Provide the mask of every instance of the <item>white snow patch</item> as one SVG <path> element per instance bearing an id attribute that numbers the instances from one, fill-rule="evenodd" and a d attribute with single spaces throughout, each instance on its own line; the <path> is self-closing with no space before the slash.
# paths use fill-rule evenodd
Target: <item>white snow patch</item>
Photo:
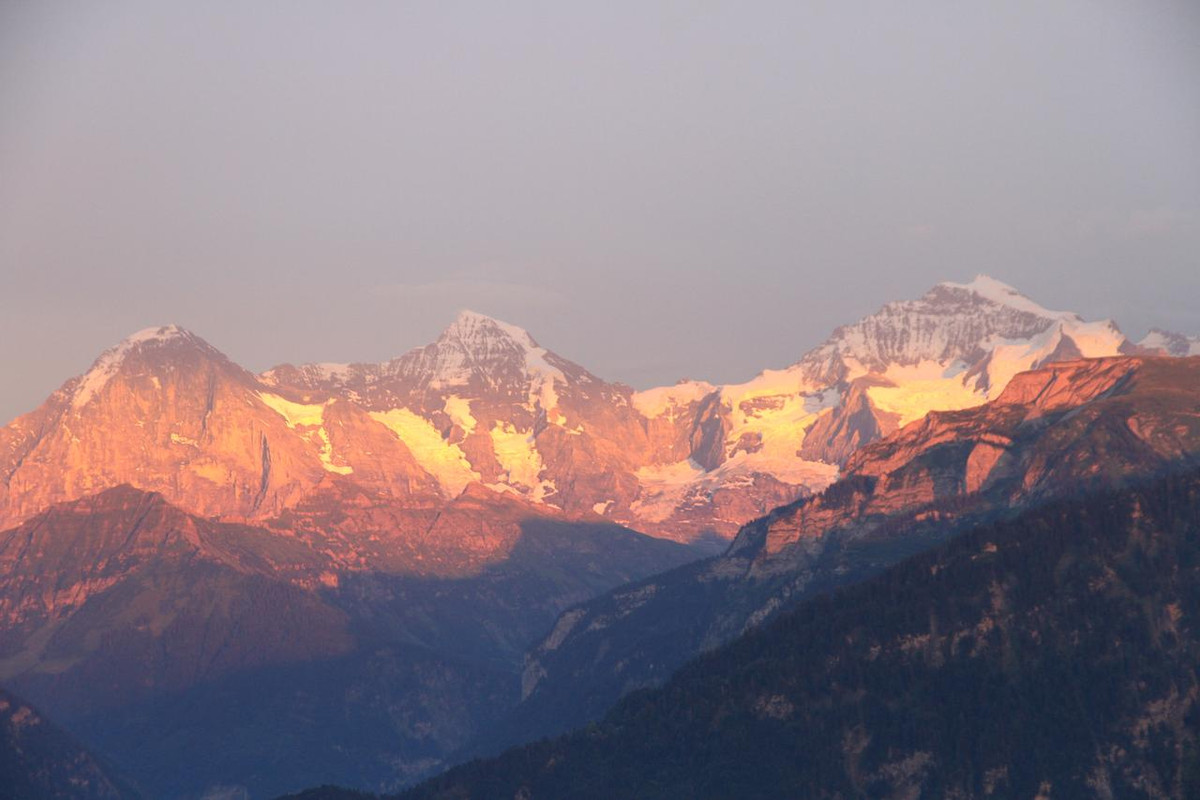
<path id="1" fill-rule="evenodd" d="M 512 424 L 496 422 L 490 433 L 496 458 L 505 472 L 503 482 L 513 486 L 522 487 L 528 491 L 530 498 L 540 503 L 553 489 L 552 485 L 539 478 L 544 466 L 531 433 L 518 431 Z"/>
<path id="2" fill-rule="evenodd" d="M 548 351 L 536 344 L 528 332 L 521 328 L 469 310 L 463 310 L 438 340 L 436 360 L 430 367 L 430 387 L 440 389 L 463 385 L 469 382 L 479 358 L 503 351 L 513 345 L 522 353 L 525 374 L 530 381 L 530 406 L 541 399 L 543 409 L 549 411 L 555 404 L 553 381 L 566 382 L 565 375 L 547 361 Z"/>
<path id="3" fill-rule="evenodd" d="M 724 399 L 735 402 L 761 397 L 804 393 L 813 389 L 804 378 L 801 370 L 794 366 L 785 369 L 775 370 L 765 370 L 747 383 L 722 386 L 722 395 Z"/>
<path id="4" fill-rule="evenodd" d="M 406 408 L 397 408 L 382 412 L 369 412 L 369 416 L 389 428 L 408 448 L 420 466 L 434 477 L 448 496 L 457 496 L 469 484 L 480 480 L 481 476 L 474 471 L 465 455 L 458 445 L 447 442 L 431 422 Z"/>
<path id="5" fill-rule="evenodd" d="M 633 393 L 632 398 L 633 407 L 646 418 L 653 419 L 668 414 L 672 422 L 676 417 L 678 412 L 692 403 L 698 402 L 717 388 L 711 384 L 701 381 L 682 381 L 672 386 L 659 387 Z"/>
<path id="6" fill-rule="evenodd" d="M 546 359 L 548 351 L 536 343 L 528 332 L 517 326 L 477 314 L 475 316 L 494 324 L 523 349 L 526 375 L 529 379 L 529 403 L 531 407 L 539 407 L 550 417 L 558 405 L 558 395 L 555 387 L 556 381 L 566 385 L 566 376 L 557 368 L 551 365 Z M 560 425 L 562 420 L 560 415 L 550 420 Z M 468 311 L 463 314 L 476 314 Z"/>
<path id="7" fill-rule="evenodd" d="M 1063 326 L 1065 332 L 1076 344 L 1082 355 L 1087 358 L 1092 358 L 1119 355 L 1121 345 L 1127 340 L 1109 319 L 1095 322 L 1068 323 Z"/>
<path id="8" fill-rule="evenodd" d="M 707 472 L 693 460 L 644 467 L 636 473 L 640 486 L 639 498 L 630 507 L 635 517 L 655 524 L 666 520 L 679 509 L 708 502 L 715 489 L 750 484 L 758 474 L 770 475 L 785 483 L 820 490 L 837 476 L 836 466 L 804 460 L 797 455 L 808 429 L 823 410 L 840 403 L 840 394 L 834 387 L 815 392 L 804 379 L 801 369 L 794 367 L 781 370 L 767 370 L 746 383 L 717 388 L 702 382 L 690 382 L 634 394 L 635 407 L 649 418 L 674 413 L 682 406 L 719 389 L 723 405 L 727 406 L 732 428 L 723 444 L 728 458 L 717 469 Z"/>
<path id="9" fill-rule="evenodd" d="M 651 523 L 662 523 L 678 510 L 707 503 L 714 491 L 724 487 L 749 486 L 757 474 L 768 474 L 785 483 L 818 491 L 834 481 L 839 473 L 836 466 L 819 462 L 806 461 L 794 455 L 786 459 L 748 454 L 743 451 L 726 461 L 717 469 L 707 472 L 698 464 L 690 459 L 672 464 L 642 468 L 636 473 L 640 484 L 639 498 L 629 508 L 635 517 Z"/>
<path id="10" fill-rule="evenodd" d="M 325 470 L 335 473 L 344 475 L 353 473 L 353 468 L 348 465 L 339 465 L 334 463 L 332 459 L 333 453 L 332 445 L 326 428 L 323 426 L 317 429 L 317 434 L 321 444 L 320 448 L 318 452 L 318 456 Z"/>
<path id="11" fill-rule="evenodd" d="M 837 405 L 841 399 L 838 390 L 831 388 L 821 391 L 809 391 L 798 369 L 768 370 L 746 384 L 723 387 L 722 400 L 730 407 L 732 427 L 725 441 L 726 452 L 730 453 L 743 440 L 759 440 L 757 452 L 739 451 L 734 457 L 757 470 L 775 474 L 787 483 L 798 468 L 804 476 L 810 471 L 796 455 L 806 436 L 806 432 L 823 410 Z"/>
<path id="12" fill-rule="evenodd" d="M 324 404 L 306 404 L 296 403 L 274 394 L 261 392 L 257 395 L 270 408 L 283 417 L 288 426 L 292 429 L 303 426 L 319 427 L 323 424 Z"/>
<path id="13" fill-rule="evenodd" d="M 1139 346 L 1156 350 L 1168 350 L 1171 344 L 1171 340 L 1164 332 L 1157 330 L 1151 330 L 1143 339 L 1138 342 Z"/>
<path id="14" fill-rule="evenodd" d="M 459 427 L 468 435 L 475 431 L 476 421 L 471 412 L 470 401 L 455 395 L 450 395 L 445 398 L 444 410 L 454 424 Z"/>
<path id="15" fill-rule="evenodd" d="M 1012 341 L 1000 339 L 989 341 L 987 347 L 993 352 L 987 368 L 989 383 L 988 398 L 993 399 L 998 396 L 1016 374 L 1029 370 L 1047 358 L 1056 350 L 1064 335 L 1069 336 L 1075 343 L 1083 356 L 1090 358 L 1119 355 L 1124 338 L 1109 321 L 1093 323 L 1061 324 L 1050 328 L 1040 335 L 1027 340 Z"/>
<path id="16" fill-rule="evenodd" d="M 1184 356 L 1200 355 L 1200 337 L 1191 337 L 1176 333 L 1154 329 L 1149 332 L 1138 344 L 1143 347 L 1152 350 L 1171 355 Z"/>
<path id="17" fill-rule="evenodd" d="M 991 302 L 1045 318 L 1064 320 L 1079 320 L 1078 314 L 1071 312 L 1049 310 L 1022 294 L 1013 287 L 981 273 L 971 282 L 964 284 L 943 281 L 942 286 L 969 291 Z"/>
<path id="18" fill-rule="evenodd" d="M 978 406 L 987 400 L 986 395 L 975 388 L 976 379 L 966 377 L 966 364 L 955 362 L 948 366 L 931 360 L 910 366 L 892 365 L 884 374 L 895 386 L 871 386 L 866 393 L 877 408 L 883 411 L 898 414 L 900 426 L 925 416 L 932 410 L 955 410 Z"/>
<path id="19" fill-rule="evenodd" d="M 630 509 L 636 517 L 654 523 L 660 523 L 669 518 L 683 503 L 690 490 L 705 478 L 707 472 L 696 462 L 689 459 L 672 464 L 640 468 L 636 473 L 640 486 L 639 496 Z"/>
<path id="20" fill-rule="evenodd" d="M 333 460 L 333 447 L 322 421 L 326 404 L 303 404 L 290 401 L 285 398 L 269 393 L 261 392 L 257 395 L 266 405 L 282 417 L 289 428 L 296 430 L 317 447 L 317 455 L 325 470 L 338 474 L 352 474 L 353 468 L 347 465 L 336 464 Z"/>

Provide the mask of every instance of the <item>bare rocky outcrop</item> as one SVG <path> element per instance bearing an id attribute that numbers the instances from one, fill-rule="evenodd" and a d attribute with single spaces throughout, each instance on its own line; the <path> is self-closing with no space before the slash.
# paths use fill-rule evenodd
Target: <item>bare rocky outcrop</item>
<path id="1" fill-rule="evenodd" d="M 15 524 L 46 507 L 124 483 L 157 492 L 189 512 L 257 522 L 283 515 L 334 483 L 351 483 L 417 509 L 446 504 L 474 482 L 583 518 L 595 515 L 675 540 L 719 542 L 774 504 L 790 502 L 827 487 L 855 451 L 930 411 L 970 407 L 998 397 L 1012 376 L 1031 366 L 1084 356 L 1111 355 L 1131 347 L 1110 322 L 1088 323 L 1074 314 L 1046 310 L 1004 285 L 982 276 L 969 284 L 939 284 L 917 300 L 889 303 L 873 315 L 841 329 L 786 370 L 767 370 L 745 384 L 720 386 L 694 381 L 640 392 L 606 381 L 538 344 L 524 329 L 475 313 L 463 312 L 435 341 L 382 363 L 282 365 L 257 376 L 243 370 L 197 336 L 174 325 L 140 331 L 104 353 L 86 374 L 67 382 L 38 409 L 0 429 L 0 526 Z M 1161 348 L 1181 352 L 1177 340 L 1159 337 Z"/>
<path id="2" fill-rule="evenodd" d="M 780 508 L 743 527 L 724 555 L 649 580 L 654 596 L 628 613 L 621 612 L 622 597 L 640 589 L 632 586 L 578 607 L 574 624 L 554 649 L 533 648 L 529 670 L 540 678 L 499 739 L 512 743 L 583 723 L 603 712 L 625 692 L 660 682 L 685 661 L 766 622 L 801 600 L 868 576 L 977 524 L 1054 498 L 1141 481 L 1156 475 L 1200 465 L 1200 359 L 1118 357 L 1067 362 L 1017 375 L 997 399 L 976 408 L 932 413 L 853 453 L 841 478 L 820 494 Z M 567 694 L 577 698 L 576 713 L 564 724 L 560 710 Z"/>

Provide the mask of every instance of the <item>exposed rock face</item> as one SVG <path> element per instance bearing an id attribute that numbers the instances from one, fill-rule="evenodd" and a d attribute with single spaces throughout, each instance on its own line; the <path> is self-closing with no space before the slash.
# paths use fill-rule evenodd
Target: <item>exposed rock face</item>
<path id="1" fill-rule="evenodd" d="M 596 515 L 594 496 L 631 502 L 638 490 L 632 462 L 648 441 L 624 389 L 604 384 L 499 323 L 465 314 L 436 344 L 363 376 L 359 389 L 343 387 L 328 368 L 301 370 L 334 388 L 293 387 L 244 371 L 194 335 L 172 326 L 141 331 L 102 355 L 87 374 L 64 384 L 42 407 L 0 431 L 0 674 L 125 765 L 133 764 L 157 797 L 202 792 L 219 774 L 264 794 L 340 777 L 380 788 L 397 786 L 434 767 L 518 697 L 520 655 L 564 607 L 617 585 L 692 560 L 695 550 L 628 531 Z M 341 756 L 299 744 L 280 753 L 273 743 L 298 733 L 314 744 L 327 729 Z M 587 422 L 609 430 L 597 437 L 582 428 L 587 404 L 596 405 Z M 318 704 L 298 722 L 290 708 Z"/>
<path id="2" fill-rule="evenodd" d="M 873 386 L 894 386 L 893 382 L 877 377 L 865 376 L 851 381 L 846 396 L 841 405 L 820 416 L 808 431 L 799 452 L 802 457 L 813 460 L 839 464 L 844 464 L 854 452 L 864 445 L 884 437 L 896 430 L 900 414 L 892 412 L 884 412 L 875 407 L 869 395 L 869 389 Z"/>
<path id="3" fill-rule="evenodd" d="M 1193 468 L 1122 489 L 1084 493 L 977 527 L 949 544 L 909 560 L 862 584 L 803 604 L 769 626 L 681 669 L 659 690 L 631 695 L 599 723 L 560 739 L 534 742 L 493 759 L 466 764 L 401 796 L 407 800 L 448 800 L 468 797 L 609 798 L 638 786 L 638 797 L 970 798 L 1020 797 L 1179 798 L 1200 796 L 1200 692 L 1196 678 L 1200 639 L 1195 621 L 1200 613 L 1200 473 Z M 579 612 L 570 612 L 576 631 L 589 623 Z"/>
<path id="4" fill-rule="evenodd" d="M 261 797 L 336 779 L 381 789 L 398 786 L 434 768 L 518 698 L 520 655 L 565 607 L 625 582 L 685 563 L 695 557 L 688 547 L 634 533 L 599 520 L 582 524 L 565 514 L 474 485 L 438 511 L 407 510 L 339 479 L 324 492 L 308 496 L 285 527 L 267 528 L 195 517 L 170 505 L 160 496 L 125 486 L 51 508 L 0 535 L 0 679 L 35 701 L 101 753 L 127 768 L 154 797 L 198 796 L 215 783 L 242 784 Z"/>
<path id="5" fill-rule="evenodd" d="M 273 459 L 267 455 L 270 440 L 279 438 L 285 426 L 267 412 L 246 420 L 241 408 L 252 394 L 255 379 L 199 339 L 176 327 L 142 331 L 101 356 L 86 375 L 68 382 L 39 410 L 18 419 L 4 430 L 5 520 L 21 520 L 53 503 L 72 499 L 133 480 L 149 489 L 161 487 L 175 494 L 193 496 L 197 512 L 249 512 L 284 501 L 304 478 L 304 464 L 288 463 L 281 447 Z"/>
<path id="6" fill-rule="evenodd" d="M 236 519 L 268 518 L 295 504 L 333 475 L 353 473 L 355 461 L 362 460 L 360 482 L 401 497 L 413 505 L 437 500 L 437 489 L 405 448 L 380 424 L 342 404 L 311 406 L 289 403 L 262 391 L 260 382 L 193 334 L 171 327 L 142 331 L 104 354 L 86 375 L 69 381 L 38 410 L 15 421 L 0 432 L 2 521 L 11 525 L 57 502 L 72 500 L 124 483 L 158 493 L 195 514 Z M 377 454 L 373 448 L 384 441 L 388 449 Z M 335 452 L 333 438 L 345 446 Z"/>
<path id="7" fill-rule="evenodd" d="M 968 284 L 943 283 L 936 286 L 918 300 L 889 303 L 876 313 L 854 324 L 838 328 L 827 342 L 804 357 L 801 362 L 811 380 L 833 381 L 861 369 L 880 373 L 895 365 L 910 366 L 925 361 L 944 362 L 976 360 L 986 345 L 998 339 L 1027 341 L 1054 329 L 1055 345 L 1066 332 L 1089 329 L 1076 314 L 1046 310 L 1006 285 L 983 275 Z M 1113 334 L 1110 322 L 1090 325 L 1091 333 L 1102 341 Z"/>
<path id="8" fill-rule="evenodd" d="M 130 759 L 150 742 L 165 764 L 192 746 L 234 774 L 300 777 L 301 767 L 334 769 L 323 755 L 297 747 L 287 757 L 245 744 L 278 741 L 285 731 L 262 722 L 303 706 L 305 731 L 332 724 L 356 754 L 335 768 L 388 788 L 434 769 L 514 703 L 523 682 L 533 709 L 551 709 L 555 726 L 594 713 L 626 690 L 659 680 L 684 659 L 768 618 L 799 596 L 876 569 L 946 533 L 939 522 L 1051 494 L 1067 482 L 1108 481 L 1191 457 L 1195 414 L 1168 387 L 1195 380 L 1194 368 L 1149 361 L 1083 362 L 1012 379 L 1024 366 L 1126 346 L 1114 327 L 1047 310 L 985 278 L 966 286 L 944 285 L 842 330 L 795 365 L 734 387 L 692 382 L 641 392 L 603 380 L 542 347 L 520 328 L 465 312 L 435 342 L 382 364 L 284 366 L 253 376 L 194 335 L 173 326 L 144 330 L 103 354 L 86 374 L 66 383 L 40 407 L 0 430 L 0 673 L 56 716 Z M 744 524 L 728 555 L 605 597 L 533 654 L 522 679 L 519 659 L 564 608 L 631 580 L 687 563 L 697 552 L 621 528 L 722 548 Z M 188 736 L 166 737 L 174 704 L 189 708 L 229 707 L 261 713 L 228 744 L 216 734 L 244 723 L 204 713 Z M 194 772 L 151 776 L 163 791 L 195 791 L 211 776 Z M 844 462 L 847 477 L 810 503 L 794 502 L 831 483 Z M 355 709 L 340 715 L 339 696 Z"/>
<path id="9" fill-rule="evenodd" d="M 891 303 L 856 324 L 838 329 L 828 341 L 805 356 L 796 366 L 807 380 L 818 385 L 844 383 L 866 375 L 869 381 L 859 384 L 872 405 L 865 411 L 878 418 L 892 413 L 902 425 L 932 411 L 971 407 L 998 396 L 1016 373 L 1058 361 L 1119 355 L 1129 348 L 1128 342 L 1111 321 L 1088 323 L 1074 313 L 1047 310 L 1009 287 L 984 275 L 967 284 L 940 283 L 918 300 Z M 843 462 L 855 448 L 836 444 L 847 434 L 836 430 L 832 439 L 812 443 L 812 448 L 831 447 Z M 886 435 L 887 424 L 880 419 L 879 434 Z"/>
<path id="10" fill-rule="evenodd" d="M 86 375 L 68 382 L 41 407 L 0 431 L 0 524 L 16 524 L 50 505 L 125 483 L 159 493 L 190 513 L 247 521 L 271 520 L 356 487 L 360 494 L 381 497 L 407 510 L 443 508 L 470 485 L 483 485 L 581 518 L 601 514 L 613 520 L 631 519 L 643 492 L 638 469 L 691 453 L 687 424 L 652 435 L 650 422 L 632 407 L 630 389 L 605 382 L 538 346 L 523 330 L 466 312 L 433 344 L 381 365 L 280 367 L 259 378 L 241 369 L 199 338 L 174 326 L 142 331 L 103 354 Z M 667 516 L 644 520 L 655 533 L 681 539 L 731 531 L 743 518 L 723 519 L 691 508 L 678 526 Z M 772 482 L 764 494 L 748 483 L 744 500 L 720 511 L 746 504 L 751 515 L 805 491 L 793 482 L 782 492 Z M 708 448 L 717 463 L 724 456 L 720 413 L 696 421 L 698 449 Z"/>
<path id="11" fill-rule="evenodd" d="M 996 280 L 982 276 L 967 284 L 941 283 L 917 300 L 891 303 L 857 323 L 837 329 L 828 340 L 785 370 L 767 371 L 746 384 L 719 387 L 693 382 L 636 393 L 632 403 L 654 424 L 686 425 L 691 453 L 674 465 L 641 468 L 642 500 L 634 509 L 633 524 L 644 524 L 645 512 L 672 503 L 682 509 L 693 487 L 746 483 L 764 475 L 817 492 L 836 477 L 831 465 L 843 466 L 856 450 L 933 411 L 974 407 L 999 396 L 1015 374 L 1038 366 L 1072 359 L 1114 356 L 1134 349 L 1111 321 L 1087 323 L 1076 314 L 1047 310 Z"/>
<path id="12" fill-rule="evenodd" d="M 473 752 L 482 752 L 580 724 L 599 715 L 626 692 L 661 681 L 686 660 L 759 624 L 801 599 L 871 574 L 985 519 L 1054 498 L 1200 464 L 1200 358 L 1182 359 L 1119 357 L 1063 363 L 1018 375 L 994 401 L 976 408 L 933 413 L 858 451 L 849 459 L 844 477 L 818 495 L 781 508 L 744 527 L 725 554 L 619 590 L 569 611 L 574 621 L 567 633 L 534 647 L 527 662 L 527 698 L 501 732 Z"/>
<path id="13" fill-rule="evenodd" d="M 0 625 L 4 631 L 0 679 L 14 679 L 32 672 L 59 675 L 75 667 L 108 680 L 104 693 L 81 691 L 77 700 L 90 706 L 118 706 L 154 690 L 180 688 L 234 671 L 302 658 L 334 656 L 350 648 L 345 615 L 319 602 L 302 585 L 317 583 L 329 560 L 297 541 L 245 526 L 214 522 L 187 515 L 166 503 L 161 497 L 124 486 L 85 499 L 53 507 L 15 529 L 0 534 Z M 270 584 L 278 587 L 264 593 L 256 590 Z M 69 682 L 82 689 L 78 673 Z M 193 635 L 198 628 L 207 631 L 201 638 Z"/>
<path id="14" fill-rule="evenodd" d="M 692 381 L 642 392 L 604 381 L 543 347 L 521 328 L 465 311 L 432 343 L 380 364 L 284 365 L 254 377 L 197 337 L 174 326 L 142 331 L 101 356 L 86 375 L 66 383 L 41 408 L 0 429 L 0 526 L 15 524 L 49 505 L 124 483 L 157 492 L 190 513 L 250 521 L 271 520 L 346 481 L 412 508 L 441 508 L 471 484 L 482 484 L 581 517 L 596 514 L 656 535 L 686 541 L 729 539 L 747 520 L 827 486 L 855 450 L 928 412 L 974 406 L 999 395 L 1013 375 L 1033 366 L 1065 359 L 1111 355 L 1132 348 L 1111 323 L 1087 323 L 1071 313 L 1048 311 L 996 281 L 982 277 L 967 285 L 941 284 L 916 301 L 891 303 L 872 316 L 842 329 L 787 370 L 766 371 L 746 384 L 719 387 Z"/>
<path id="15" fill-rule="evenodd" d="M 755 526 L 746 527 L 730 549 L 731 554 L 756 550 L 764 563 L 802 541 L 853 521 L 860 536 L 874 523 L 926 506 L 959 502 L 1002 508 L 1047 496 L 1113 482 L 1192 462 L 1200 450 L 1200 359 L 1172 360 L 1121 357 L 1063 363 L 1017 375 L 995 401 L 975 409 L 933 413 L 881 441 L 857 451 L 848 462 L 844 486 L 860 487 L 859 501 L 847 507 L 843 490 L 833 491 L 781 511 L 765 527 L 765 533 Z M 940 511 L 942 518 L 960 512 Z"/>
<path id="16" fill-rule="evenodd" d="M 1137 343 L 1137 348 L 1148 354 L 1182 357 L 1192 355 L 1200 355 L 1200 337 L 1191 337 L 1178 333 L 1157 328 L 1153 328 L 1144 338 Z"/>

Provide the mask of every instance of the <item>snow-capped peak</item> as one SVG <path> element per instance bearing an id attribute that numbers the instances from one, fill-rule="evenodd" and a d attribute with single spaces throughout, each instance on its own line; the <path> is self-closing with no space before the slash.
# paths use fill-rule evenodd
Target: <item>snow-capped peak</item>
<path id="1" fill-rule="evenodd" d="M 478 378 L 487 386 L 497 386 L 513 380 L 549 385 L 555 380 L 566 381 L 563 371 L 547 360 L 548 351 L 540 346 L 527 331 L 519 327 L 473 311 L 463 310 L 432 345 L 402 356 L 395 364 L 398 372 L 420 378 L 432 388 L 446 388 L 465 385 Z"/>
<path id="2" fill-rule="evenodd" d="M 113 376 L 117 374 L 128 355 L 136 350 L 148 347 L 157 347 L 178 342 L 186 342 L 208 347 L 204 342 L 189 331 L 175 324 L 146 328 L 135 332 L 101 354 L 93 364 L 89 371 L 79 378 L 75 386 L 72 398 L 72 405 L 76 410 L 83 407 L 100 392 Z"/>
<path id="3" fill-rule="evenodd" d="M 519 327 L 471 310 L 461 310 L 451 324 L 440 336 L 438 340 L 455 340 L 468 346 L 499 338 L 506 338 L 524 348 L 537 349 L 538 345 L 527 331 Z"/>
<path id="4" fill-rule="evenodd" d="M 115 347 L 128 349 L 140 344 L 167 342 L 176 339 L 195 339 L 195 335 L 175 323 L 162 326 L 146 328 L 131 334 Z"/>
<path id="5" fill-rule="evenodd" d="M 968 283 L 962 284 L 951 282 L 942 282 L 939 286 L 946 288 L 967 291 L 990 302 L 1043 318 L 1061 320 L 1079 320 L 1078 315 L 1072 312 L 1055 311 L 1047 309 L 1021 293 L 1013 287 L 985 274 L 980 274 Z"/>
<path id="6" fill-rule="evenodd" d="M 1180 357 L 1194 355 L 1200 355 L 1200 337 L 1189 337 L 1179 333 L 1156 328 L 1152 328 L 1144 338 L 1138 342 L 1139 346 L 1150 350 Z"/>
<path id="7" fill-rule="evenodd" d="M 969 283 L 940 282 L 919 299 L 889 303 L 856 323 L 839 328 L 823 345 L 810 352 L 798 363 L 807 380 L 820 387 L 868 373 L 884 373 L 893 366 L 910 367 L 933 361 L 946 366 L 959 362 L 968 366 L 984 366 L 987 355 L 999 348 L 1020 347 L 1032 351 L 1050 347 L 1046 354 L 1072 352 L 1089 358 L 1118 351 L 1125 338 L 1111 321 L 1086 322 L 1076 313 L 1049 310 L 996 279 L 981 274 Z M 1071 339 L 1057 351 L 1062 336 Z"/>

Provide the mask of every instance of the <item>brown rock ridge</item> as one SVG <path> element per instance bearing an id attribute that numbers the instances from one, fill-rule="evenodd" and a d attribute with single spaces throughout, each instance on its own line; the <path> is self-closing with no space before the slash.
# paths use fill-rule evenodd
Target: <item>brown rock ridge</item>
<path id="1" fill-rule="evenodd" d="M 565 607 L 613 587 L 691 561 L 693 549 L 635 533 L 604 521 L 576 522 L 563 512 L 474 484 L 437 509 L 411 508 L 338 476 L 266 527 L 197 517 L 170 505 L 162 495 L 122 486 L 47 509 L 0 535 L 0 681 L 22 692 L 143 782 L 153 797 L 201 796 L 215 782 L 249 785 L 256 796 L 273 796 L 296 785 L 298 770 L 318 782 L 349 778 L 387 787 L 430 768 L 517 697 L 519 654 Z"/>
<path id="2" fill-rule="evenodd" d="M 0 527 L 18 523 L 50 505 L 123 484 L 157 492 L 190 513 L 259 523 L 322 498 L 360 493 L 410 509 L 437 510 L 475 483 L 583 518 L 595 515 L 673 540 L 721 542 L 752 518 L 828 486 L 856 450 L 932 410 L 972 407 L 998 396 L 1013 375 L 1028 367 L 1076 357 L 1114 354 L 1133 348 L 1113 325 L 1043 308 L 1004 285 L 983 276 L 968 284 L 939 284 L 918 300 L 890 303 L 871 316 L 841 329 L 787 370 L 769 370 L 743 385 L 718 386 L 692 381 L 641 392 L 604 380 L 541 346 L 521 328 L 465 311 L 433 342 L 384 363 L 283 365 L 256 377 L 194 335 L 173 325 L 139 332 L 102 355 L 85 375 L 67 382 L 38 409 L 0 429 Z M 1161 346 L 1183 353 L 1177 337 Z"/>
<path id="3" fill-rule="evenodd" d="M 72 500 L 122 484 L 162 493 L 168 500 L 195 514 L 240 519 L 266 518 L 279 513 L 321 485 L 337 467 L 323 459 L 324 435 L 365 446 L 345 448 L 343 457 L 362 460 L 363 483 L 411 502 L 433 502 L 438 495 L 402 443 L 389 440 L 383 469 L 370 444 L 392 436 L 384 427 L 351 408 L 331 408 L 329 430 L 306 419 L 290 419 L 263 402 L 260 382 L 195 335 L 171 326 L 142 332 L 105 353 L 85 376 L 69 381 L 40 408 L 0 430 L 0 528 L 18 522 L 55 503 Z"/>
<path id="4" fill-rule="evenodd" d="M 541 642 L 527 656 L 526 700 L 505 728 L 475 753 L 580 725 L 599 716 L 625 692 L 657 683 L 690 658 L 735 637 L 805 598 L 874 574 L 969 527 L 1059 497 L 1142 481 L 1156 475 L 1200 466 L 1200 359 L 1118 357 L 1057 364 L 1017 375 L 998 399 L 977 408 L 933 413 L 858 451 L 848 461 L 845 475 L 819 495 L 783 507 L 744 527 L 725 554 L 621 589 L 565 612 L 556 635 Z M 575 709 L 564 721 L 563 706 Z"/>
<path id="5" fill-rule="evenodd" d="M 1077 489 L 1096 482 L 1112 481 L 1195 459 L 1200 451 L 1200 358 L 1176 359 L 1119 357 L 1065 362 L 1017 375 L 993 403 L 960 411 L 933 412 L 883 440 L 858 450 L 847 462 L 846 477 L 824 494 L 780 512 L 766 526 L 765 539 L 756 528 L 765 556 L 775 555 L 805 538 L 820 537 L 833 528 L 853 523 L 861 529 L 873 518 L 881 520 L 903 512 L 960 498 L 989 496 L 996 505 L 1015 504 L 1068 487 Z M 749 528 L 730 549 L 733 553 L 748 545 Z"/>

